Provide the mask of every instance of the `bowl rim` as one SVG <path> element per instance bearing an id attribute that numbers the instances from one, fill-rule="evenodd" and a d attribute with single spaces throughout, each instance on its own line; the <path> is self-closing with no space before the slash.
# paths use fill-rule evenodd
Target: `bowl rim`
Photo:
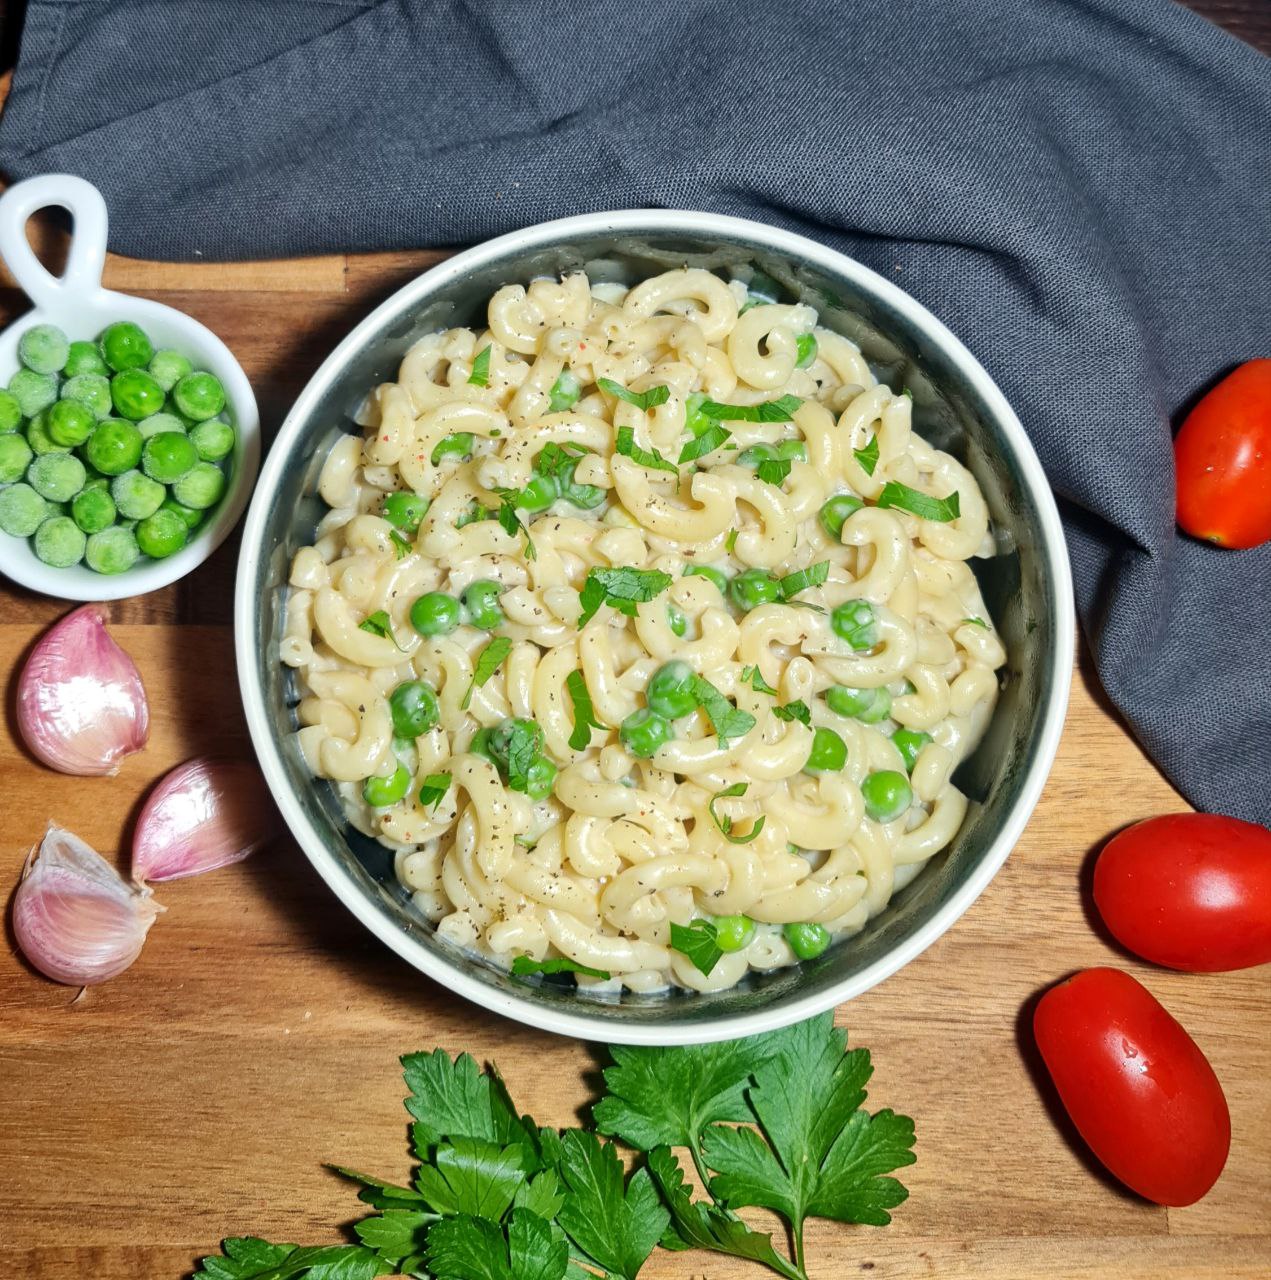
<path id="1" fill-rule="evenodd" d="M 774 1030 L 818 1014 L 868 990 L 925 951 L 964 914 L 992 880 L 1016 844 L 1036 806 L 1056 755 L 1068 706 L 1074 654 L 1075 610 L 1066 544 L 1050 485 L 1019 419 L 992 378 L 960 340 L 926 308 L 886 278 L 848 256 L 804 236 L 749 219 L 692 210 L 630 209 L 584 214 L 532 225 L 464 249 L 408 282 L 356 324 L 325 359 L 291 407 L 266 458 L 244 526 L 235 591 L 234 628 L 240 686 L 249 731 L 267 782 L 292 836 L 341 903 L 382 942 L 426 976 L 484 1009 L 535 1028 L 590 1041 L 646 1045 L 681 1045 L 729 1039 Z M 255 589 L 262 552 L 263 527 L 284 465 L 310 412 L 365 340 L 424 296 L 513 251 L 527 251 L 584 237 L 614 232 L 719 236 L 780 252 L 846 278 L 896 311 L 954 362 L 1009 440 L 1025 486 L 1038 510 L 1039 546 L 1055 594 L 1055 644 L 1049 659 L 1051 693 L 1016 802 L 970 876 L 929 920 L 867 968 L 826 988 L 751 1011 L 697 1022 L 661 1023 L 653 1009 L 646 1018 L 610 1022 L 589 1017 L 582 1003 L 575 1012 L 512 994 L 489 987 L 389 919 L 354 882 L 291 795 L 280 746 L 269 719 L 264 690 L 257 675 L 256 612 L 263 604 Z"/>

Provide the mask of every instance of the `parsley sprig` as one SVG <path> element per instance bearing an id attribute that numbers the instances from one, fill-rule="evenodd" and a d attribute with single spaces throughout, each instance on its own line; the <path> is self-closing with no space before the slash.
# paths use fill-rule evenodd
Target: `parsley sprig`
<path id="1" fill-rule="evenodd" d="M 577 626 L 580 630 L 587 624 L 603 604 L 608 604 L 631 617 L 636 614 L 636 604 L 650 601 L 673 583 L 671 575 L 655 570 L 644 570 L 626 567 L 596 567 L 589 570 L 579 597 L 582 610 Z"/>
<path id="2" fill-rule="evenodd" d="M 878 506 L 884 508 L 890 507 L 904 509 L 919 518 L 939 522 L 950 522 L 960 516 L 960 495 L 956 490 L 944 498 L 937 498 L 899 482 L 889 481 L 885 485 L 877 501 Z"/>
<path id="3" fill-rule="evenodd" d="M 247 1236 L 225 1239 L 221 1255 L 203 1258 L 196 1280 L 366 1280 L 387 1274 L 449 1280 L 635 1280 L 654 1249 L 711 1251 L 753 1262 L 789 1280 L 809 1280 L 804 1257 L 804 1225 L 809 1216 L 884 1226 L 908 1193 L 889 1173 L 913 1162 L 914 1124 L 886 1110 L 871 1115 L 863 1109 L 872 1068 L 866 1049 L 846 1050 L 846 1036 L 829 1013 L 785 1030 L 736 1041 L 679 1048 L 613 1047 L 593 1128 L 545 1129 L 519 1113 L 496 1069 L 480 1070 L 471 1056 L 428 1051 L 403 1057 L 412 1153 L 419 1163 L 407 1186 L 345 1168 L 334 1170 L 359 1186 L 359 1199 L 373 1211 L 352 1226 L 358 1243 L 304 1247 Z M 784 1257 L 769 1234 L 753 1229 L 737 1213 L 749 1205 L 773 1210 L 790 1224 L 794 1258 Z M 694 1199 L 676 1150 L 688 1151 L 706 1196 Z M 627 1176 L 614 1137 L 645 1154 L 639 1167 Z"/>

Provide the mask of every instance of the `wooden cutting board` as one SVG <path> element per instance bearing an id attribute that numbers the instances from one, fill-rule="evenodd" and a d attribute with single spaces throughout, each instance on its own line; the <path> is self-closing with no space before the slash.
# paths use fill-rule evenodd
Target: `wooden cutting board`
<path id="1" fill-rule="evenodd" d="M 955 929 L 899 974 L 837 1012 L 839 1020 L 875 1057 L 872 1101 L 916 1118 L 918 1163 L 903 1176 L 912 1196 L 886 1230 L 814 1222 L 808 1233 L 809 1272 L 819 1279 L 939 1276 L 947 1279 L 1271 1277 L 1271 966 L 1234 975 L 1192 976 L 1157 971 L 1117 953 L 1100 934 L 1084 891 L 1093 850 L 1120 825 L 1185 805 L 1138 748 L 1103 696 L 1083 652 L 1059 759 L 1037 812 L 1006 867 Z M 435 1046 L 498 1063 L 519 1105 L 544 1123 L 570 1125 L 593 1099 L 602 1050 L 534 1032 L 463 1003 L 404 964 L 351 919 L 289 840 L 244 864 L 162 890 L 166 911 L 130 972 L 82 998 L 37 976 L 13 952 L 10 932 L 0 962 L 0 1277 L 181 1277 L 225 1235 L 253 1233 L 304 1243 L 335 1242 L 359 1208 L 350 1188 L 321 1166 L 332 1160 L 398 1179 L 408 1168 L 398 1055 Z M 1225 1175 L 1203 1204 L 1177 1211 L 1149 1206 L 1119 1189 L 1088 1157 L 1045 1086 L 1022 1011 L 1040 989 L 1077 967 L 1114 963 L 1138 975 L 1197 1038 L 1225 1085 L 1235 1136 Z M 140 797 L 167 768 L 196 753 L 251 754 L 238 704 L 229 618 L 237 543 L 233 541 L 183 584 L 108 608 L 116 637 L 137 661 L 150 695 L 151 744 L 113 779 L 69 779 L 36 765 L 16 742 L 10 695 L 0 744 L 0 886 L 15 885 L 28 849 L 53 819 L 123 863 Z M 109 259 L 106 284 L 183 308 L 218 332 L 248 369 L 268 431 L 332 345 L 378 301 L 441 255 L 423 252 L 257 264 L 177 265 Z M 0 671 L 8 681 L 31 643 L 65 607 L 0 583 Z M 766 1274 L 711 1254 L 656 1255 L 642 1276 L 736 1280 Z M 0 324 L 24 306 L 12 288 L 0 288 Z"/>

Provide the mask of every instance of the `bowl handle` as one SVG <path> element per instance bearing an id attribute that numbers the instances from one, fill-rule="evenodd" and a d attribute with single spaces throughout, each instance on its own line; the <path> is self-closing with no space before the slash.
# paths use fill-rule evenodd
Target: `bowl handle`
<path id="1" fill-rule="evenodd" d="M 0 198 L 0 254 L 14 278 L 38 309 L 55 311 L 100 289 L 106 249 L 108 218 L 105 202 L 97 188 L 82 178 L 68 174 L 48 174 L 22 181 L 9 188 Z M 73 218 L 72 235 L 63 276 L 55 278 L 38 260 L 26 237 L 26 223 L 35 212 L 50 206 L 64 207 Z"/>

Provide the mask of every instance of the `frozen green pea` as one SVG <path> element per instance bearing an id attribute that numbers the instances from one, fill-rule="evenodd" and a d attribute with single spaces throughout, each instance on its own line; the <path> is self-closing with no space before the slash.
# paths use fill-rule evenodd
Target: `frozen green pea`
<path id="1" fill-rule="evenodd" d="M 33 549 L 38 559 L 52 567 L 65 568 L 75 565 L 83 558 L 86 546 L 86 535 L 71 518 L 64 516 L 55 516 L 43 521 L 36 530 L 33 541 Z"/>
<path id="2" fill-rule="evenodd" d="M 136 562 L 140 553 L 133 531 L 120 525 L 116 525 L 88 537 L 84 555 L 85 561 L 91 569 L 102 574 L 116 574 L 126 571 Z"/>
<path id="3" fill-rule="evenodd" d="M 161 433 L 170 432 L 185 434 L 186 428 L 184 421 L 172 413 L 165 410 L 161 410 L 138 422 L 137 427 L 144 440 Z"/>
<path id="4" fill-rule="evenodd" d="M 179 352 L 169 349 L 156 351 L 149 364 L 148 368 L 151 375 L 166 392 L 170 392 L 179 380 L 192 371 L 191 361 Z"/>
<path id="5" fill-rule="evenodd" d="M 71 449 L 86 442 L 93 432 L 96 422 L 94 415 L 85 405 L 74 400 L 59 400 L 46 411 L 45 426 L 49 436 L 55 443 Z"/>
<path id="6" fill-rule="evenodd" d="M 0 490 L 0 530 L 13 536 L 30 537 L 49 513 L 49 504 L 27 483 L 14 483 Z"/>
<path id="7" fill-rule="evenodd" d="M 811 960 L 822 954 L 830 946 L 831 936 L 826 928 L 822 924 L 811 922 L 801 922 L 783 925 L 783 934 L 795 955 L 801 960 Z"/>
<path id="8" fill-rule="evenodd" d="M 166 558 L 178 551 L 185 545 L 189 532 L 182 518 L 173 512 L 160 509 L 138 522 L 135 532 L 136 541 L 142 553 L 156 559 Z"/>
<path id="9" fill-rule="evenodd" d="M 779 583 L 768 571 L 760 568 L 751 568 L 734 578 L 730 585 L 730 594 L 734 602 L 740 608 L 748 611 L 758 608 L 763 604 L 779 602 L 782 598 L 782 591 Z"/>
<path id="10" fill-rule="evenodd" d="M 648 707 L 637 710 L 626 717 L 619 729 L 620 740 L 630 754 L 642 759 L 651 758 L 659 748 L 674 737 L 674 731 L 670 722 Z"/>
<path id="11" fill-rule="evenodd" d="M 550 390 L 549 413 L 559 413 L 573 406 L 580 397 L 581 387 L 577 378 L 567 367 L 560 374 Z"/>
<path id="12" fill-rule="evenodd" d="M 708 565 L 687 565 L 684 571 L 684 576 L 701 576 L 714 584 L 721 595 L 726 596 L 728 589 L 728 579 L 725 573 L 719 569 Z"/>
<path id="13" fill-rule="evenodd" d="M 809 333 L 798 336 L 796 344 L 796 367 L 803 368 L 810 366 L 817 357 L 818 345 L 814 334 Z"/>
<path id="14" fill-rule="evenodd" d="M 142 470 L 151 478 L 165 484 L 173 484 L 192 469 L 198 461 L 198 453 L 191 439 L 182 432 L 162 432 L 146 439 L 142 454 Z"/>
<path id="15" fill-rule="evenodd" d="M 102 358 L 97 345 L 91 341 L 77 340 L 69 344 L 68 353 L 63 372 L 68 379 L 83 375 L 108 375 L 109 367 Z"/>
<path id="16" fill-rule="evenodd" d="M 137 470 L 130 470 L 114 478 L 111 487 L 111 495 L 121 516 L 130 519 L 143 520 L 158 510 L 165 497 L 164 486 Z"/>
<path id="17" fill-rule="evenodd" d="M 460 601 L 454 596 L 444 592 L 436 591 L 423 594 L 415 600 L 410 609 L 410 618 L 413 626 L 420 635 L 427 636 L 447 635 L 459 626 L 461 619 Z"/>
<path id="18" fill-rule="evenodd" d="M 546 799 L 551 793 L 558 771 L 556 765 L 544 755 L 540 754 L 533 759 L 526 770 L 526 793 L 530 800 L 537 802 Z"/>
<path id="19" fill-rule="evenodd" d="M 160 509 L 170 511 L 179 516 L 191 531 L 197 528 L 202 521 L 205 513 L 200 510 L 194 510 L 181 504 L 171 497 L 166 497 Z"/>
<path id="20" fill-rule="evenodd" d="M 0 390 L 0 433 L 16 431 L 21 424 L 23 414 L 17 399 L 10 391 Z"/>
<path id="21" fill-rule="evenodd" d="M 216 462 L 226 457 L 233 449 L 236 437 L 233 427 L 220 419 L 210 419 L 195 425 L 190 432 L 190 439 L 197 451 L 198 457 L 204 461 Z"/>
<path id="22" fill-rule="evenodd" d="M 88 462 L 99 472 L 108 476 L 118 476 L 137 466 L 142 454 L 143 439 L 136 425 L 123 419 L 108 418 L 99 423 L 87 443 L 85 451 Z"/>
<path id="23" fill-rule="evenodd" d="M 68 453 L 48 453 L 36 458 L 28 468 L 27 479 L 33 489 L 49 502 L 67 502 L 82 488 L 86 478 L 86 471 L 80 459 Z"/>
<path id="24" fill-rule="evenodd" d="M 467 586 L 462 595 L 462 602 L 471 625 L 483 630 L 495 630 L 504 620 L 504 615 L 499 604 L 501 584 L 492 580 L 476 580 Z"/>
<path id="25" fill-rule="evenodd" d="M 932 735 L 920 731 L 903 728 L 892 734 L 892 740 L 903 758 L 907 772 L 912 773 L 918 757 L 925 746 L 933 741 Z"/>
<path id="26" fill-rule="evenodd" d="M 196 423 L 214 417 L 224 409 L 226 400 L 223 386 L 213 374 L 205 372 L 193 372 L 182 377 L 172 389 L 172 395 L 178 410 Z"/>
<path id="27" fill-rule="evenodd" d="M 789 439 L 781 441 L 776 447 L 777 459 L 784 461 L 795 461 L 806 462 L 807 458 L 806 444 L 800 440 Z"/>
<path id="28" fill-rule="evenodd" d="M 117 322 L 107 327 L 99 337 L 99 347 L 106 364 L 113 370 L 118 371 L 143 369 L 155 355 L 151 341 L 139 326 L 131 322 Z"/>
<path id="29" fill-rule="evenodd" d="M 720 951 L 727 953 L 734 953 L 745 949 L 754 938 L 755 931 L 753 921 L 744 914 L 716 917 L 714 922 L 716 930 L 716 944 Z"/>
<path id="30" fill-rule="evenodd" d="M 663 665 L 654 672 L 645 690 L 648 708 L 668 721 L 678 719 L 691 713 L 698 705 L 695 690 L 696 679 L 692 668 L 684 661 L 674 660 Z"/>
<path id="31" fill-rule="evenodd" d="M 363 786 L 363 796 L 366 802 L 373 807 L 380 808 L 388 807 L 403 799 L 410 787 L 411 775 L 402 764 L 398 763 L 394 773 L 386 777 L 372 776 L 366 779 Z"/>
<path id="32" fill-rule="evenodd" d="M 76 375 L 66 380 L 62 385 L 60 391 L 60 400 L 79 404 L 86 408 L 95 420 L 100 420 L 111 415 L 112 407 L 112 400 L 109 380 L 102 375 L 90 373 Z"/>
<path id="33" fill-rule="evenodd" d="M 26 368 L 41 374 L 54 374 L 62 370 L 67 360 L 69 344 L 66 334 L 55 325 L 40 324 L 27 329 L 21 336 L 18 346 L 18 357 Z"/>
<path id="34" fill-rule="evenodd" d="M 864 505 L 861 499 L 849 494 L 839 494 L 827 500 L 822 506 L 818 514 L 819 522 L 829 538 L 836 542 L 841 541 L 842 528 L 847 519 Z"/>
<path id="35" fill-rule="evenodd" d="M 845 767 L 847 755 L 846 743 L 834 730 L 824 727 L 819 727 L 815 730 L 813 742 L 804 770 L 811 773 L 838 772 Z"/>
<path id="36" fill-rule="evenodd" d="M 831 627 L 835 634 L 847 642 L 854 651 L 863 652 L 878 644 L 878 630 L 874 610 L 868 601 L 856 599 L 844 603 L 835 608 L 831 615 Z"/>
<path id="37" fill-rule="evenodd" d="M 0 484 L 7 485 L 21 480 L 34 455 L 28 441 L 19 433 L 0 434 Z"/>
<path id="38" fill-rule="evenodd" d="M 428 499 L 410 491 L 402 490 L 387 495 L 383 503 L 382 512 L 384 519 L 404 533 L 415 534 L 430 505 Z M 204 423 L 195 428 L 196 432 L 207 426 L 225 424 Z M 193 432 L 191 436 L 198 448 L 198 443 Z M 216 460 L 207 458 L 201 453 L 205 460 Z M 233 441 L 231 432 L 231 448 Z"/>
<path id="39" fill-rule="evenodd" d="M 18 403 L 22 416 L 31 418 L 57 400 L 57 379 L 51 374 L 40 373 L 27 368 L 20 368 L 13 375 L 8 384 L 8 389 Z"/>
<path id="40" fill-rule="evenodd" d="M 884 770 L 869 774 L 861 783 L 861 790 L 867 815 L 873 820 L 880 823 L 888 823 L 900 817 L 909 809 L 912 802 L 912 789 L 905 774 L 892 770 Z"/>
<path id="41" fill-rule="evenodd" d="M 199 461 L 172 486 L 172 497 L 184 506 L 198 510 L 204 510 L 213 506 L 221 497 L 225 487 L 225 475 L 215 464 Z"/>
<path id="42" fill-rule="evenodd" d="M 560 496 L 559 486 L 553 477 L 535 474 L 517 498 L 516 505 L 528 513 L 533 514 L 546 509 Z"/>
<path id="43" fill-rule="evenodd" d="M 116 373 L 110 383 L 112 401 L 116 411 L 121 417 L 138 422 L 162 410 L 165 399 L 164 391 L 152 377 L 142 369 L 132 368 Z"/>
<path id="44" fill-rule="evenodd" d="M 449 457 L 462 458 L 470 454 L 474 446 L 474 434 L 470 432 L 460 432 L 448 435 L 442 438 L 433 449 L 431 456 L 432 465 L 437 466 L 444 459 Z"/>
<path id="45" fill-rule="evenodd" d="M 78 527 L 86 534 L 93 534 L 109 527 L 114 523 L 116 515 L 116 507 L 108 491 L 101 487 L 85 487 L 71 502 L 71 515 Z"/>
<path id="46" fill-rule="evenodd" d="M 672 633 L 679 638 L 683 638 L 687 631 L 687 617 L 683 612 L 673 606 L 667 605 L 667 620 Z"/>
<path id="47" fill-rule="evenodd" d="M 413 740 L 439 723 L 440 717 L 439 703 L 435 693 L 430 686 L 418 679 L 400 683 L 393 691 L 389 699 L 390 712 L 394 731 L 398 736 Z"/>
<path id="48" fill-rule="evenodd" d="M 42 410 L 27 423 L 25 434 L 31 448 L 37 456 L 54 452 L 67 452 L 70 447 L 59 444 L 53 440 L 47 429 L 47 410 Z"/>

